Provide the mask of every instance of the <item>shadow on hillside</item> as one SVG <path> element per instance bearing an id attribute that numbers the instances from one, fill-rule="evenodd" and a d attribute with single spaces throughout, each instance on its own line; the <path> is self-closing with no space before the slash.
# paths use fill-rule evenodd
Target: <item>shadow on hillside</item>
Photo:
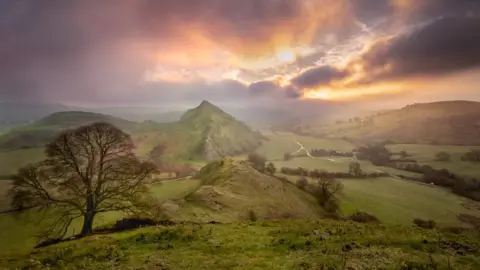
<path id="1" fill-rule="evenodd" d="M 192 222 L 183 221 L 179 222 L 168 220 L 164 220 L 156 221 L 152 219 L 146 218 L 126 218 L 116 222 L 112 227 L 96 229 L 92 235 L 98 235 L 109 234 L 123 231 L 127 231 L 145 227 L 164 226 L 192 225 L 213 224 L 222 224 L 216 221 L 212 221 L 204 223 Z M 45 247 L 64 242 L 68 242 L 86 237 L 85 235 L 77 235 L 66 238 L 62 238 L 48 239 L 41 242 L 33 248 L 40 248 Z"/>

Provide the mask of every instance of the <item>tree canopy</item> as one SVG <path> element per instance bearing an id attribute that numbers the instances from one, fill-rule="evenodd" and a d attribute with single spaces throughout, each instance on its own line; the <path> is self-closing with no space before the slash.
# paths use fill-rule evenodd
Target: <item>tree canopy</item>
<path id="1" fill-rule="evenodd" d="M 13 207 L 18 210 L 34 208 L 38 211 L 54 212 L 55 219 L 50 228 L 50 236 L 55 232 L 60 233 L 60 238 L 64 236 L 72 221 L 77 218 L 83 217 L 83 224 L 81 235 L 92 233 L 94 219 L 97 214 L 112 211 L 122 211 L 132 213 L 138 213 L 147 203 L 142 199 L 147 193 L 147 182 L 152 173 L 156 171 L 155 165 L 149 162 L 139 160 L 133 153 L 134 145 L 129 135 L 109 123 L 95 123 L 64 132 L 46 146 L 46 159 L 40 163 L 29 165 L 20 169 L 15 177 L 11 193 Z"/>

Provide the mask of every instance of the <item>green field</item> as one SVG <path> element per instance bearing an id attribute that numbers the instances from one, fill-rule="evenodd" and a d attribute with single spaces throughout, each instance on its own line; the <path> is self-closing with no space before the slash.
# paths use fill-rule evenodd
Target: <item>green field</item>
<path id="1" fill-rule="evenodd" d="M 0 214 L 0 244 L 0 255 L 29 251 L 35 245 L 36 239 L 31 236 L 37 232 L 42 227 L 35 218 L 34 214 L 30 213 L 29 219 L 16 219 L 14 215 L 10 214 Z M 152 195 L 160 202 L 171 199 L 181 198 L 197 188 L 200 181 L 193 179 L 187 179 L 185 180 L 171 181 L 152 185 Z M 124 214 L 117 212 L 111 212 L 96 216 L 95 227 L 99 227 L 111 224 L 122 218 Z M 71 231 L 72 235 L 75 231 L 79 233 L 81 226 L 81 220 L 77 220 L 72 226 Z M 1 181 L 2 188 L 8 186 L 8 181 Z M 9 206 L 5 202 L 1 205 L 4 209 Z"/>
<path id="2" fill-rule="evenodd" d="M 31 149 L 25 149 L 13 151 L 5 152 L 0 152 L 0 177 L 5 176 L 11 175 L 16 173 L 18 169 L 30 163 L 34 163 L 42 160 L 45 156 L 42 148 L 33 148 Z"/>
<path id="3" fill-rule="evenodd" d="M 387 148 L 393 152 L 405 151 L 409 154 L 411 154 L 413 159 L 417 160 L 418 163 L 422 165 L 428 165 L 436 169 L 446 169 L 460 175 L 480 179 L 480 164 L 469 162 L 461 161 L 461 156 L 473 149 L 480 149 L 480 146 L 460 146 L 438 145 L 427 145 L 398 144 L 394 145 L 388 145 Z M 451 156 L 451 161 L 443 162 L 435 160 L 435 155 L 440 151 L 448 152 Z"/>
<path id="4" fill-rule="evenodd" d="M 283 158 L 284 153 L 291 153 L 296 151 L 301 147 L 296 142 L 303 144 L 306 149 L 310 150 L 313 148 L 334 150 L 341 151 L 350 151 L 355 148 L 352 144 L 340 139 L 321 139 L 310 137 L 297 135 L 293 133 L 283 132 L 270 132 L 263 134 L 267 137 L 268 141 L 265 142 L 255 151 L 269 159 Z"/>
<path id="5" fill-rule="evenodd" d="M 405 225 L 412 224 L 413 218 L 434 219 L 440 227 L 457 226 L 464 226 L 457 218 L 457 215 L 462 213 L 480 216 L 480 203 L 474 202 L 470 200 L 456 195 L 447 190 L 438 187 L 430 186 L 410 181 L 397 179 L 390 177 L 385 178 L 371 179 L 340 179 L 344 187 L 344 189 L 339 197 L 342 215 L 347 215 L 359 210 L 375 215 L 385 224 L 401 224 Z M 292 176 L 279 173 L 278 176 L 282 176 L 295 183 L 300 178 L 297 176 Z M 462 206 L 466 204 L 470 205 L 476 205 L 477 209 L 474 208 L 468 209 Z"/>
<path id="6" fill-rule="evenodd" d="M 472 203 L 472 201 L 454 194 L 447 190 L 437 187 L 426 186 L 418 183 L 390 178 L 378 178 L 380 179 L 364 180 L 350 179 L 342 180 L 344 187 L 344 194 L 340 197 L 341 201 L 341 208 L 344 214 L 349 214 L 357 210 L 365 211 L 373 214 L 379 218 L 383 223 L 390 224 L 411 224 L 414 218 L 431 219 L 435 220 L 439 226 L 456 226 L 461 225 L 457 218 L 458 214 L 464 213 L 479 216 L 480 210 L 468 210 L 461 204 Z"/>
<path id="7" fill-rule="evenodd" d="M 324 170 L 328 172 L 349 172 L 349 162 L 356 162 L 360 164 L 363 171 L 367 173 L 384 172 L 392 174 L 408 176 L 408 177 L 421 178 L 421 174 L 403 171 L 388 167 L 384 167 L 376 166 L 367 161 L 352 159 L 354 158 L 332 157 L 319 158 L 303 157 L 297 157 L 299 158 L 294 158 L 288 161 L 281 160 L 273 162 L 275 166 L 279 169 L 282 167 L 295 168 L 302 167 L 311 170 L 316 169 L 320 170 Z"/>

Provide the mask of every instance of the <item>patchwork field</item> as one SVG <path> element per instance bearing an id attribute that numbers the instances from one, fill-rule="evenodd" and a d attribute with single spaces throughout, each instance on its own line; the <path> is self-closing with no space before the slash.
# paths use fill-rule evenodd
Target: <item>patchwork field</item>
<path id="1" fill-rule="evenodd" d="M 340 139 L 321 139 L 305 136 L 301 136 L 293 133 L 283 132 L 270 132 L 263 134 L 267 137 L 268 141 L 265 142 L 255 151 L 269 159 L 281 159 L 285 153 L 291 153 L 296 151 L 300 148 L 297 142 L 303 144 L 306 149 L 319 148 L 341 151 L 350 151 L 355 147 L 350 143 Z"/>
<path id="2" fill-rule="evenodd" d="M 457 174 L 464 176 L 472 177 L 480 179 L 480 164 L 476 163 L 461 161 L 461 156 L 473 149 L 480 149 L 480 146 L 460 146 L 438 145 L 402 144 L 398 144 L 394 145 L 387 145 L 388 149 L 394 152 L 406 151 L 407 153 L 411 154 L 413 159 L 417 160 L 418 163 L 422 165 L 428 165 L 436 169 L 446 169 Z M 440 151 L 448 152 L 451 156 L 451 160 L 446 162 L 436 161 L 434 156 Z"/>

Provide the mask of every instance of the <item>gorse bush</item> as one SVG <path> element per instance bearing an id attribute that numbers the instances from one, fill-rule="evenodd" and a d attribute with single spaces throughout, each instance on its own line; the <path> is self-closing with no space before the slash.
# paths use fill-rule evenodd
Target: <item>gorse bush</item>
<path id="1" fill-rule="evenodd" d="M 428 229 L 434 229 L 436 226 L 436 222 L 432 220 L 425 220 L 418 218 L 417 218 L 413 220 L 413 223 L 417 226 L 421 228 Z"/>
<path id="2" fill-rule="evenodd" d="M 348 215 L 348 220 L 361 223 L 378 223 L 381 221 L 375 216 L 367 213 L 365 212 L 357 211 L 355 212 L 349 216 Z"/>
<path id="3" fill-rule="evenodd" d="M 302 177 L 296 181 L 296 186 L 301 189 L 303 190 L 307 187 L 308 183 L 308 180 L 304 177 Z"/>

